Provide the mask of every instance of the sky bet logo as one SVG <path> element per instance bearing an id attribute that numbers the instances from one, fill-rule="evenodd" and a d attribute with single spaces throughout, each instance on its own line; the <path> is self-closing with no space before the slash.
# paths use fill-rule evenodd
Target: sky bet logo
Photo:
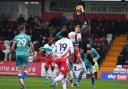
<path id="1" fill-rule="evenodd" d="M 109 74 L 108 76 L 108 80 L 109 79 L 115 80 L 117 76 L 114 74 Z"/>
<path id="2" fill-rule="evenodd" d="M 103 72 L 100 77 L 101 80 L 128 80 L 128 74 L 123 74 L 117 73 L 107 72 Z"/>

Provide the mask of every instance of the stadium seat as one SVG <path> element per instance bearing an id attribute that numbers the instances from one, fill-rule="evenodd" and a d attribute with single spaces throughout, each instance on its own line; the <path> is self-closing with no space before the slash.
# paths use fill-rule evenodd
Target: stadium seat
<path id="1" fill-rule="evenodd" d="M 122 68 L 122 65 L 117 65 L 116 68 Z"/>
<path id="2" fill-rule="evenodd" d="M 113 36 L 112 34 L 107 34 L 107 38 L 106 38 L 108 42 L 109 45 L 111 41 Z"/>

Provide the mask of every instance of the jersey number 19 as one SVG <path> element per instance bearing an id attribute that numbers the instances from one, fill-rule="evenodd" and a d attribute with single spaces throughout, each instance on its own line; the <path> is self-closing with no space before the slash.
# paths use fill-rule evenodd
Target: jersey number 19
<path id="1" fill-rule="evenodd" d="M 65 43 L 62 44 L 62 43 L 59 44 L 60 48 L 60 51 L 65 51 L 66 47 L 67 49 L 67 44 Z"/>

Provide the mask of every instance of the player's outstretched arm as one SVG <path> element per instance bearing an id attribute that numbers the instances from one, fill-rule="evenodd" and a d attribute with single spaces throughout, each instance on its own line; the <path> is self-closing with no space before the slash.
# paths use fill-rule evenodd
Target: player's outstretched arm
<path id="1" fill-rule="evenodd" d="M 35 54 L 35 51 L 34 46 L 32 42 L 28 43 L 30 44 L 30 46 L 34 59 L 35 62 L 36 60 L 36 58 L 34 54 Z"/>

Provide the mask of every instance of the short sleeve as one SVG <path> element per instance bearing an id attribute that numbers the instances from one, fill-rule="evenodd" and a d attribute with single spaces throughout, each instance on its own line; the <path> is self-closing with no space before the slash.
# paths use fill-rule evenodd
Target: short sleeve
<path id="1" fill-rule="evenodd" d="M 71 53 L 74 53 L 74 49 L 72 41 L 69 41 L 70 49 Z"/>
<path id="2" fill-rule="evenodd" d="M 16 37 L 14 37 L 13 42 L 16 43 Z"/>
<path id="3" fill-rule="evenodd" d="M 31 42 L 31 39 L 29 35 L 28 37 L 28 41 Z"/>
<path id="4" fill-rule="evenodd" d="M 94 55 L 96 58 L 97 61 L 100 57 L 99 53 L 93 48 L 92 47 L 92 51 Z"/>

